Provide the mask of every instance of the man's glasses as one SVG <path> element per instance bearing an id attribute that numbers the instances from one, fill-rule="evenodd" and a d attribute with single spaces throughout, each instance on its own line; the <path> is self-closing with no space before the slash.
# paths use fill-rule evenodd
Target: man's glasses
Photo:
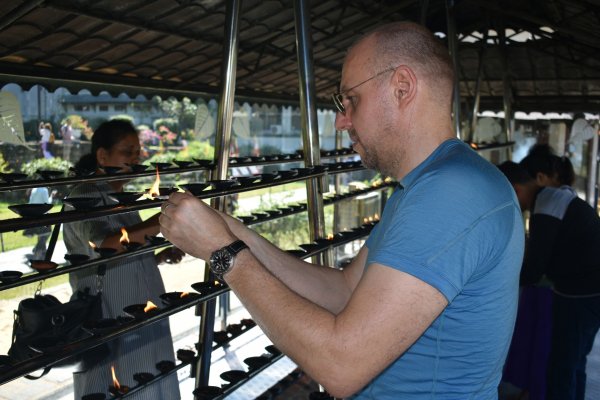
<path id="1" fill-rule="evenodd" d="M 367 79 L 352 87 L 344 91 L 337 93 L 332 94 L 332 98 L 333 102 L 337 109 L 337 111 L 344 115 L 346 114 L 346 109 L 343 103 L 345 99 L 352 97 L 344 94 L 378 77 L 387 72 L 392 71 L 399 67 L 393 67 L 384 70 Z"/>

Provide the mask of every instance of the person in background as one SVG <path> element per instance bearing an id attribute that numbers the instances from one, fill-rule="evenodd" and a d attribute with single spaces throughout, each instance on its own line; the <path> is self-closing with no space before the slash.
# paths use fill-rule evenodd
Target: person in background
<path id="1" fill-rule="evenodd" d="M 73 144 L 73 130 L 71 126 L 71 121 L 67 118 L 63 124 L 60 129 L 62 139 L 63 153 L 63 159 L 69 161 L 70 161 L 70 157 L 71 151 Z"/>
<path id="2" fill-rule="evenodd" d="M 132 387 L 136 385 L 132 374 L 152 370 L 158 361 L 174 361 L 173 344 L 168 320 L 164 319 L 109 342 L 110 352 L 108 359 L 98 363 L 89 369 L 73 374 L 75 399 L 80 399 L 84 395 L 94 393 L 106 393 L 112 383 L 111 366 L 116 366 L 120 383 Z M 104 318 L 115 318 L 123 314 L 123 307 L 134 304 L 145 304 L 148 300 L 160 305 L 159 295 L 166 291 L 157 264 L 164 262 L 174 263 L 181 260 L 183 253 L 175 248 L 169 248 L 157 254 L 149 253 L 108 263 L 103 282 L 102 309 Z M 123 251 L 120 241 L 122 227 L 126 228 L 131 242 L 145 243 L 145 235 L 151 236 L 159 234 L 158 214 L 142 222 L 138 212 L 130 212 L 67 223 L 64 228 L 64 240 L 69 253 L 86 254 L 93 258 L 97 257 L 89 243 L 93 243 L 98 247 L 112 248 Z M 137 132 L 129 121 L 116 119 L 101 124 L 92 137 L 91 153 L 82 157 L 75 167 L 84 170 L 95 170 L 97 174 L 103 174 L 102 166 L 115 166 L 127 169 L 127 165 L 139 163 L 140 145 Z M 122 191 L 125 181 L 118 180 L 79 184 L 70 192 L 69 197 L 92 197 L 98 199 L 98 205 L 113 205 L 117 202 L 109 197 L 110 193 Z M 172 375 L 132 395 L 133 399 L 144 399 L 167 400 L 180 398 L 177 374 Z M 96 268 L 71 273 L 69 279 L 74 293 L 90 287 L 94 295 L 96 290 Z"/>
<path id="3" fill-rule="evenodd" d="M 32 251 L 31 259 L 36 260 L 43 260 L 45 256 L 47 248 L 46 244 L 51 232 L 50 226 L 44 226 L 40 227 L 30 228 L 24 231 L 24 236 L 30 236 L 37 235 L 37 242 Z M 53 190 L 50 194 L 47 187 L 36 187 L 31 190 L 29 197 L 29 204 L 51 204 L 54 196 L 57 190 Z"/>
<path id="4" fill-rule="evenodd" d="M 43 156 L 48 159 L 53 157 L 53 156 L 50 150 L 52 132 L 51 131 L 51 125 L 48 123 L 40 122 L 38 130 L 40 135 L 40 142 Z"/>
<path id="5" fill-rule="evenodd" d="M 521 282 L 525 285 L 538 283 L 545 274 L 552 284 L 552 335 L 547 374 L 547 400 L 585 400 L 586 371 L 586 361 L 600 326 L 600 217 L 590 205 L 577 197 L 576 193 L 568 186 L 554 187 L 540 185 L 538 177 L 542 170 L 533 168 L 531 162 L 526 163 L 534 175 L 530 174 L 525 166 L 511 162 L 506 162 L 498 166 L 513 185 L 523 211 L 527 210 L 531 212 L 527 250 L 521 274 Z M 539 163 L 546 166 L 552 164 L 550 155 L 545 163 Z"/>
<path id="6" fill-rule="evenodd" d="M 560 187 L 564 185 L 568 186 L 572 186 L 576 179 L 576 175 L 572 164 L 568 157 L 564 156 L 560 157 L 555 154 L 553 149 L 548 144 L 538 144 L 531 147 L 526 157 L 522 159 L 520 163 L 527 171 L 532 178 L 534 178 L 539 186 L 545 186 Z"/>
<path id="7" fill-rule="evenodd" d="M 510 341 L 516 313 L 519 271 L 523 257 L 524 229 L 515 193 L 500 172 L 455 136 L 451 119 L 453 71 L 447 48 L 429 31 L 416 23 L 400 22 L 384 25 L 363 37 L 347 53 L 342 72 L 340 92 L 332 97 L 337 108 L 336 129 L 347 131 L 364 165 L 400 182 L 387 202 L 381 219 L 354 260 L 342 270 L 309 264 L 281 250 L 237 220 L 216 211 L 188 193 L 173 193 L 162 206 L 161 233 L 185 252 L 210 262 L 211 271 L 225 280 L 272 342 L 334 396 L 358 399 L 497 399 L 501 371 Z"/>

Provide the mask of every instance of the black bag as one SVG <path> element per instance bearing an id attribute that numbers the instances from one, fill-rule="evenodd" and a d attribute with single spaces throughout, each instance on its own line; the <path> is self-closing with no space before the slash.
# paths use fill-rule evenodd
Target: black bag
<path id="1" fill-rule="evenodd" d="M 36 293 L 35 297 L 22 300 L 14 312 L 14 320 L 12 338 L 12 344 L 8 352 L 12 362 L 21 362 L 37 356 L 41 353 L 64 352 L 65 346 L 90 336 L 83 328 L 84 322 L 101 320 L 102 316 L 101 284 L 99 287 L 99 293 L 95 295 L 91 295 L 88 288 L 83 292 L 77 291 L 69 302 L 61 303 L 55 296 Z M 55 364 L 52 366 L 76 366 L 80 369 L 85 369 L 108 356 L 108 346 L 104 344 Z M 25 376 L 30 379 L 37 379 L 47 373 L 51 368 L 45 368 L 43 373 L 40 377 Z"/>

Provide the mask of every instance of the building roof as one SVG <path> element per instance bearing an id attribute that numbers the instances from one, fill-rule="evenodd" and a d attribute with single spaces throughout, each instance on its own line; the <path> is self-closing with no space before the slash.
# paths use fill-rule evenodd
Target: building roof
<path id="1" fill-rule="evenodd" d="M 600 0 L 311 0 L 309 4 L 310 11 L 316 96 L 320 104 L 328 104 L 330 94 L 337 89 L 345 50 L 358 36 L 382 23 L 400 20 L 423 21 L 427 27 L 447 38 L 446 3 L 452 4 L 460 41 L 458 45 L 460 88 L 466 106 L 472 107 L 479 65 L 479 55 L 483 54 L 481 94 L 481 109 L 502 110 L 504 70 L 508 73 L 514 109 L 524 111 L 597 111 L 600 103 Z M 40 82 L 49 89 L 64 87 L 74 91 L 85 88 L 96 94 L 106 89 L 113 94 L 126 93 L 133 97 L 139 94 L 219 95 L 227 2 L 220 0 L 4 0 L 0 13 L 0 82 L 14 82 L 26 87 Z M 244 0 L 241 4 L 236 94 L 259 99 L 279 99 L 293 103 L 298 101 L 298 87 L 294 7 L 293 0 Z"/>

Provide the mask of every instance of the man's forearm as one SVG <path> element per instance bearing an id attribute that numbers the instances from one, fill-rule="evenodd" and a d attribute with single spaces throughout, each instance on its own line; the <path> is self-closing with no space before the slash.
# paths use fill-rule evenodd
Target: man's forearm
<path id="1" fill-rule="evenodd" d="M 254 255 L 270 272 L 292 290 L 298 294 L 317 304 L 335 314 L 342 310 L 351 294 L 351 290 L 342 271 L 327 267 L 307 263 L 291 255 L 275 246 L 271 243 L 236 219 L 222 213 L 221 214 L 231 231 L 251 248 Z"/>

